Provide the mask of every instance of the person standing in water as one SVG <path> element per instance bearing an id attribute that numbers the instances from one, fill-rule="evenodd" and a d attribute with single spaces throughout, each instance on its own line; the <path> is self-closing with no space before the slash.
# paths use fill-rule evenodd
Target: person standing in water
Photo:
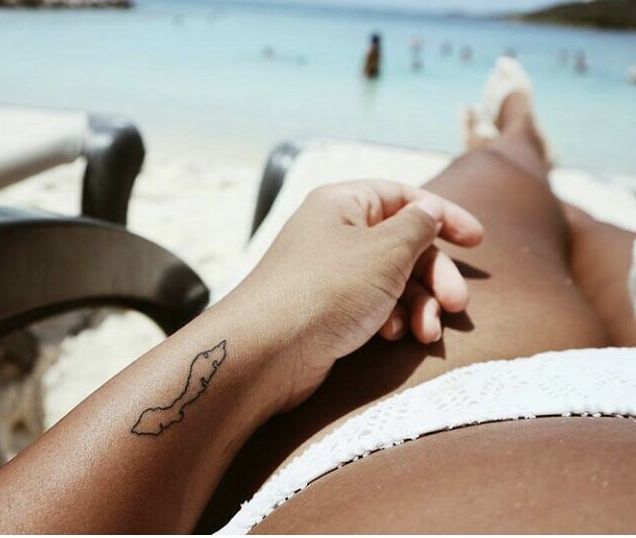
<path id="1" fill-rule="evenodd" d="M 582 74 L 586 73 L 589 68 L 587 61 L 586 56 L 584 51 L 579 51 L 575 58 L 575 69 L 577 73 Z"/>
<path id="2" fill-rule="evenodd" d="M 367 53 L 364 66 L 364 76 L 369 79 L 373 79 L 378 78 L 380 74 L 381 54 L 381 35 L 375 32 L 371 37 L 370 47 Z"/>
<path id="3" fill-rule="evenodd" d="M 422 68 L 422 39 L 416 37 L 411 40 L 410 48 L 411 56 L 411 67 L 413 71 L 420 71 Z"/>
<path id="4" fill-rule="evenodd" d="M 472 48 L 468 45 L 465 45 L 461 50 L 460 54 L 460 58 L 463 63 L 468 63 L 472 60 L 473 56 L 473 52 Z"/>

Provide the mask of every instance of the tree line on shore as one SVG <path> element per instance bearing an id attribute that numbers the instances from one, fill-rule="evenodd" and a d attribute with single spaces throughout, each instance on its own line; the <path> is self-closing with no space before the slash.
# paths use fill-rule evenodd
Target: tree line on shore
<path id="1" fill-rule="evenodd" d="M 38 8 L 78 8 L 82 7 L 99 8 L 105 7 L 112 8 L 129 8 L 133 6 L 133 0 L 0 0 L 0 7 L 15 7 Z"/>
<path id="2" fill-rule="evenodd" d="M 573 2 L 554 6 L 523 14 L 510 16 L 512 19 L 530 22 L 579 26 L 601 29 L 628 30 L 636 30 L 636 0 L 594 0 L 586 2 Z"/>

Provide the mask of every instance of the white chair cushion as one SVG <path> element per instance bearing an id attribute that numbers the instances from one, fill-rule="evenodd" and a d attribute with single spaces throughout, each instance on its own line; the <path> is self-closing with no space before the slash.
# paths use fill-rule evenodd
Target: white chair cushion
<path id="1" fill-rule="evenodd" d="M 318 140 L 308 145 L 299 155 L 286 176 L 283 186 L 270 211 L 252 239 L 238 268 L 215 299 L 221 298 L 241 281 L 259 261 L 284 224 L 309 192 L 320 185 L 354 179 L 390 179 L 413 185 L 422 185 L 440 173 L 451 161 L 451 157 L 445 154 L 392 146 L 340 140 Z M 551 174 L 550 180 L 556 196 L 586 211 L 596 218 L 636 232 L 636 200 L 631 192 L 617 185 L 599 182 L 587 173 L 578 170 L 556 169 Z"/>

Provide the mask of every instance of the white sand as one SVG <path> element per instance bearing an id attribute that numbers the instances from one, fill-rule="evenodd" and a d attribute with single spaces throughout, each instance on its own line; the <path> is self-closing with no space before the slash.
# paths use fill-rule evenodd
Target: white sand
<path id="1" fill-rule="evenodd" d="M 130 229 L 166 247 L 190 263 L 214 291 L 221 289 L 224 282 L 232 281 L 239 272 L 241 252 L 247 240 L 261 169 L 255 164 L 225 166 L 217 164 L 213 158 L 202 152 L 179 152 L 171 158 L 169 151 L 159 151 L 148 156 L 144 170 L 135 186 L 129 213 Z M 76 404 L 146 350 L 161 341 L 163 335 L 155 325 L 140 314 L 128 312 L 110 316 L 100 325 L 64 339 L 50 355 L 58 357 L 43 375 L 45 426 L 52 425 Z M 448 163 L 448 155 L 400 150 L 384 153 L 376 148 L 346 144 L 340 149 L 330 148 L 330 160 L 319 153 L 317 159 L 325 166 L 324 173 L 331 174 L 329 168 L 344 169 L 357 176 L 404 178 L 430 177 Z M 68 214 L 76 213 L 79 203 L 81 162 L 55 169 L 0 191 L 0 205 L 14 205 L 40 208 Z M 555 189 L 562 197 L 574 202 L 594 209 L 597 217 L 619 216 L 613 221 L 636 231 L 636 215 L 633 196 L 618 188 L 602 188 L 586 174 L 575 171 L 559 171 L 554 178 Z"/>

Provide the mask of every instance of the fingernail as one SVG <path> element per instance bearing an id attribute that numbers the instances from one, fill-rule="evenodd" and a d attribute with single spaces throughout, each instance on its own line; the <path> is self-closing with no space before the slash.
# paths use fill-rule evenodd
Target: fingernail
<path id="1" fill-rule="evenodd" d="M 428 338 L 430 343 L 436 342 L 440 340 L 442 335 L 441 322 L 439 316 L 439 312 L 435 309 L 429 307 L 425 313 L 426 332 L 429 336 Z"/>
<path id="2" fill-rule="evenodd" d="M 442 331 L 440 319 L 436 315 L 430 322 L 431 342 L 437 342 L 441 339 L 442 335 Z"/>
<path id="3" fill-rule="evenodd" d="M 400 335 L 404 327 L 404 323 L 400 316 L 394 316 L 391 322 L 391 330 L 393 335 L 395 336 Z"/>
<path id="4" fill-rule="evenodd" d="M 433 342 L 437 342 L 441 340 L 442 336 L 442 332 L 441 325 L 440 325 L 435 332 L 435 334 L 433 338 Z"/>
<path id="5" fill-rule="evenodd" d="M 416 205 L 422 210 L 430 216 L 433 220 L 438 221 L 442 219 L 444 213 L 442 202 L 437 198 L 433 196 L 425 196 L 425 197 L 417 201 Z"/>

